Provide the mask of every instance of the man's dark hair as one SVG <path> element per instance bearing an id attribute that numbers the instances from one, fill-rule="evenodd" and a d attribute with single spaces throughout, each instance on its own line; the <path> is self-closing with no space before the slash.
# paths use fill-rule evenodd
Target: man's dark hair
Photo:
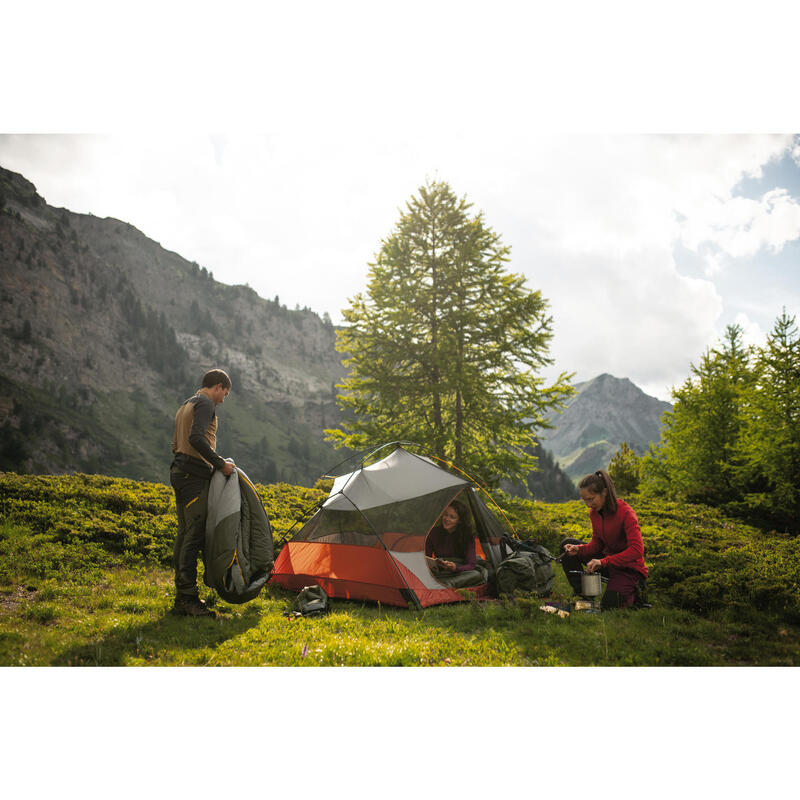
<path id="1" fill-rule="evenodd" d="M 230 389 L 232 385 L 231 379 L 226 372 L 220 369 L 213 369 L 206 372 L 202 379 L 202 388 L 210 388 L 222 383 L 223 389 Z"/>

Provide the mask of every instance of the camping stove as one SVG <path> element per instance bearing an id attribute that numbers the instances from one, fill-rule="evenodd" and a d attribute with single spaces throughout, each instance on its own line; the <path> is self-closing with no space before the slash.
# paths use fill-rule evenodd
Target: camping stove
<path id="1" fill-rule="evenodd" d="M 575 611 L 580 611 L 588 613 L 600 613 L 600 598 L 602 594 L 602 582 L 605 580 L 599 572 L 590 573 L 582 571 L 573 571 L 581 577 L 581 598 L 575 602 Z"/>

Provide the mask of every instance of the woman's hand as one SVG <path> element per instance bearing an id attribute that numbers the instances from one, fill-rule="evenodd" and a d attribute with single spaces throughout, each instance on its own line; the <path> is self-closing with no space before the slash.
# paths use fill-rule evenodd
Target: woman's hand
<path id="1" fill-rule="evenodd" d="M 449 571 L 456 571 L 456 564 L 453 562 L 440 559 L 438 564 L 443 568 Z"/>
<path id="2" fill-rule="evenodd" d="M 579 551 L 580 545 L 576 544 L 565 544 L 564 547 L 565 552 L 571 556 L 577 555 Z"/>
<path id="3" fill-rule="evenodd" d="M 588 572 L 592 573 L 601 568 L 602 564 L 600 559 L 591 559 L 586 566 Z"/>

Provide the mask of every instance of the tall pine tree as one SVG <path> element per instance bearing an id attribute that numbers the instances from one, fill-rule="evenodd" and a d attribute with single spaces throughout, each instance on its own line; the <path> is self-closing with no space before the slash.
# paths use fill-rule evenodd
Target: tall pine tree
<path id="1" fill-rule="evenodd" d="M 800 528 L 800 338 L 794 316 L 789 316 L 784 309 L 776 321 L 765 347 L 760 350 L 756 365 L 758 379 L 757 388 L 753 394 L 743 438 L 743 451 L 747 467 L 745 474 L 748 482 L 764 482 L 763 492 L 752 492 L 748 498 L 751 505 L 757 505 L 781 518 L 795 529 Z"/>
<path id="2" fill-rule="evenodd" d="M 664 415 L 660 442 L 656 448 L 652 446 L 642 463 L 645 490 L 712 503 L 719 503 L 738 499 L 741 493 L 738 481 L 743 463 L 739 440 L 753 383 L 752 349 L 743 345 L 741 326 L 733 325 L 727 327 L 721 347 L 708 349 L 697 366 L 691 364 L 691 374 L 680 388 L 673 390 L 674 407 Z"/>
<path id="3" fill-rule="evenodd" d="M 527 289 L 523 276 L 505 271 L 510 251 L 479 214 L 470 215 L 471 205 L 443 182 L 428 182 L 410 201 L 391 235 L 384 240 L 371 268 L 366 294 L 358 294 L 344 312 L 346 327 L 339 331 L 337 346 L 351 372 L 340 387 L 339 404 L 349 415 L 341 429 L 325 431 L 333 444 L 358 449 L 395 439 L 418 442 L 443 459 L 453 459 L 494 486 L 503 478 L 523 480 L 536 463 L 529 451 L 536 445 L 534 431 L 544 426 L 546 413 L 559 405 L 572 392 L 563 374 L 549 387 L 537 373 L 552 362 L 548 355 L 552 321 L 540 292 Z"/>

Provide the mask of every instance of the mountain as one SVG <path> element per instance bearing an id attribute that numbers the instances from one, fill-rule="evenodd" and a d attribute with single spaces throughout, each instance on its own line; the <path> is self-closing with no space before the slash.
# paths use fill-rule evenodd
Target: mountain
<path id="1" fill-rule="evenodd" d="M 234 387 L 220 414 L 219 453 L 234 458 L 253 479 L 265 482 L 280 480 L 308 484 L 342 456 L 322 441 L 322 428 L 337 425 L 341 415 L 335 403 L 335 385 L 346 372 L 336 351 L 334 326 L 308 309 L 289 310 L 276 298 L 266 301 L 248 287 L 218 283 L 207 269 L 165 249 L 126 222 L 50 207 L 25 177 L 0 168 L 0 469 L 53 473 L 83 471 L 154 481 L 167 481 L 174 413 L 178 405 L 198 387 L 203 372 L 214 366 L 228 370 Z"/>
<path id="2" fill-rule="evenodd" d="M 562 469 L 574 480 L 601 468 L 605 468 L 624 440 L 640 456 L 646 451 L 650 442 L 656 442 L 660 439 L 661 419 L 664 412 L 672 408 L 671 404 L 648 395 L 626 378 L 618 378 L 602 373 L 594 379 L 575 385 L 576 393 L 562 412 L 550 419 L 553 429 L 542 431 L 540 435 L 542 446 L 551 452 Z"/>

